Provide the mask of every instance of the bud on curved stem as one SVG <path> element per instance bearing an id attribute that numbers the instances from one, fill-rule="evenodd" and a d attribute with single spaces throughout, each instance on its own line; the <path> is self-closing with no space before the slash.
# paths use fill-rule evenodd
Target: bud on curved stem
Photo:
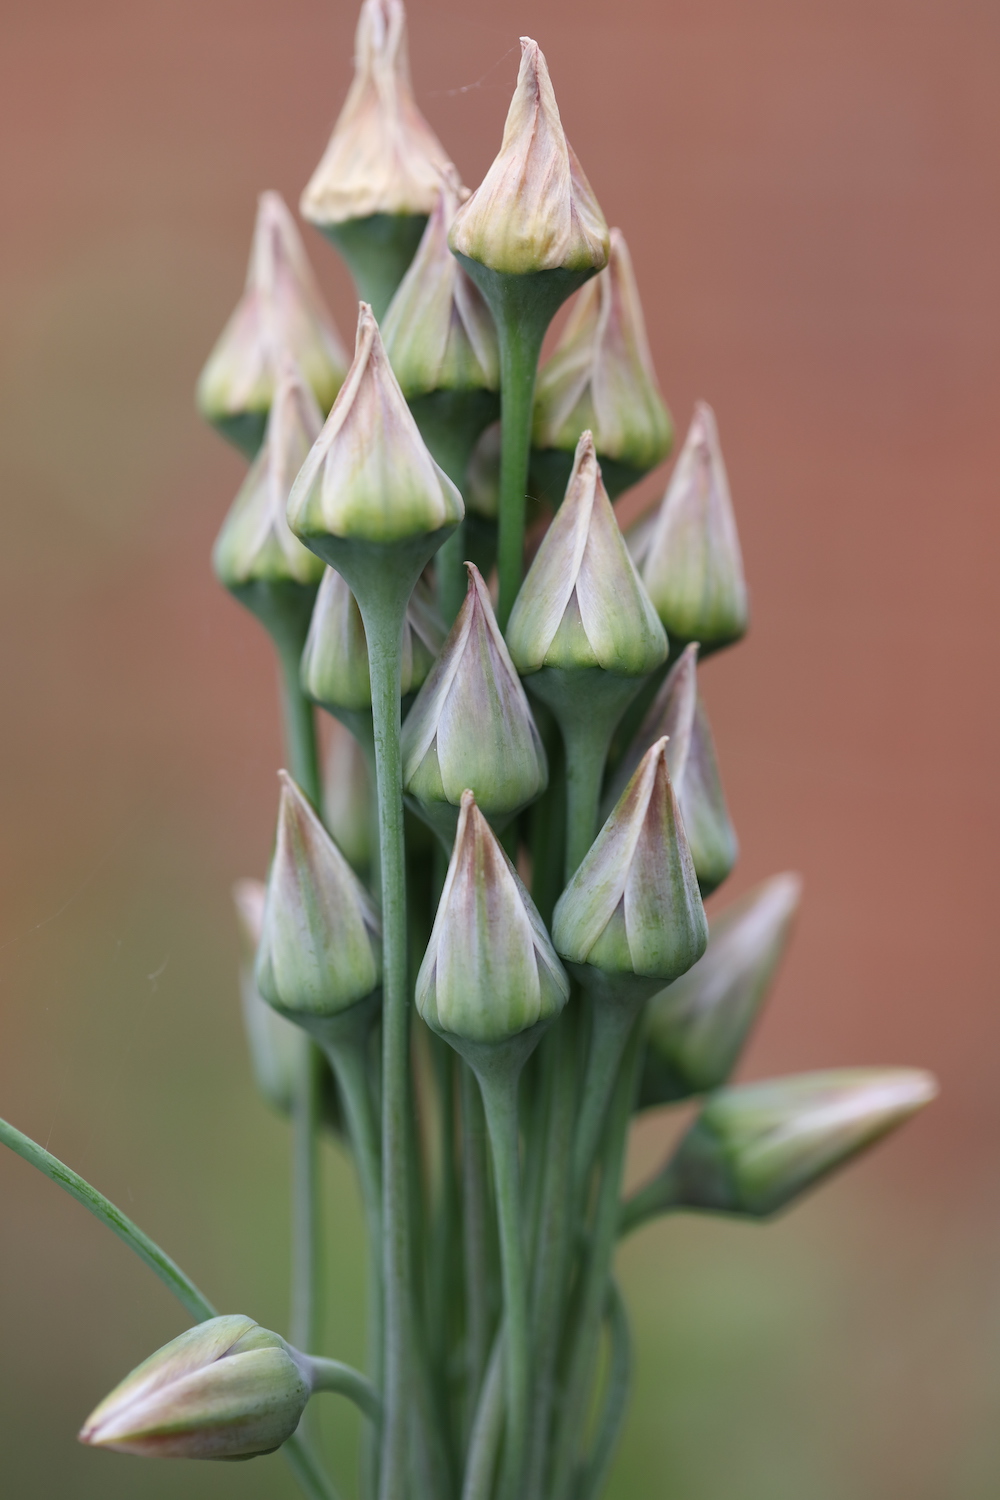
<path id="1" fill-rule="evenodd" d="M 301 213 L 336 245 L 347 262 L 360 294 L 381 319 L 416 249 L 428 215 L 433 209 L 443 173 L 455 173 L 446 152 L 414 101 L 407 51 L 405 13 L 401 0 L 364 0 L 356 32 L 354 80 L 325 152 L 301 197 Z"/>
<path id="2" fill-rule="evenodd" d="M 245 290 L 199 378 L 195 400 L 202 415 L 251 459 L 261 445 L 283 362 L 290 358 L 299 369 L 323 413 L 329 410 L 346 374 L 347 356 L 316 283 L 293 218 L 279 194 L 268 191 L 260 196 Z"/>
<path id="3" fill-rule="evenodd" d="M 608 229 L 592 191 L 565 136 L 544 57 L 534 40 L 521 38 L 522 60 L 499 154 L 480 187 L 458 211 L 450 235 L 451 247 L 486 299 L 494 315 L 499 339 L 502 423 L 501 485 L 498 564 L 500 585 L 498 620 L 505 629 L 523 571 L 524 515 L 535 374 L 544 334 L 555 312 L 565 299 L 608 261 Z"/>

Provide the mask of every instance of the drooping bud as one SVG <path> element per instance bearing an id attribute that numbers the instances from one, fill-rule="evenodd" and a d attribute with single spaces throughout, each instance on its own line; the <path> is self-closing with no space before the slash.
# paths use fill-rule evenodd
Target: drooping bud
<path id="1" fill-rule="evenodd" d="M 372 698 L 368 649 L 361 613 L 347 582 L 331 567 L 325 573 L 319 590 L 302 659 L 301 682 L 306 695 L 331 711 L 371 709 Z M 407 605 L 402 644 L 401 695 L 415 692 L 425 680 L 444 641 L 444 631 L 428 589 L 419 581 Z"/>
<path id="2" fill-rule="evenodd" d="M 228 1460 L 249 1458 L 274 1451 L 295 1431 L 311 1392 L 310 1383 L 283 1339 L 244 1316 L 224 1316 L 211 1319 L 181 1334 L 137 1367 L 90 1415 L 78 1436 L 81 1443 L 149 1457 Z"/>
<path id="3" fill-rule="evenodd" d="M 697 684 L 697 643 L 688 645 L 669 673 L 611 781 L 606 803 L 613 804 L 649 746 L 664 735 L 668 737 L 667 762 L 669 774 L 680 809 L 702 895 L 706 898 L 730 874 L 738 855 L 738 842 L 729 814 L 719 773 L 713 737 Z"/>
<path id="4" fill-rule="evenodd" d="M 286 1014 L 334 1015 L 373 993 L 381 981 L 381 931 L 378 915 L 370 898 L 305 797 L 286 772 L 279 772 L 281 790 L 276 845 L 269 877 L 261 938 L 256 965 L 256 982 L 261 993 L 268 1002 Z"/>
<path id="5" fill-rule="evenodd" d="M 552 930 L 556 950 L 566 962 L 589 965 L 605 973 L 675 979 L 700 959 L 707 943 L 707 923 L 680 814 L 667 772 L 665 739 L 652 746 L 555 907 Z"/>
<path id="6" fill-rule="evenodd" d="M 499 383 L 499 357 L 495 324 L 483 297 L 448 248 L 448 231 L 464 192 L 453 175 L 444 181 L 414 258 L 397 291 L 381 326 L 384 347 L 401 388 L 408 401 L 438 391 L 497 390 Z"/>
<path id="7" fill-rule="evenodd" d="M 455 173 L 446 152 L 415 102 L 409 68 L 404 7 L 400 0 L 363 0 L 355 38 L 355 77 L 323 156 L 301 197 L 301 214 L 330 237 L 345 256 L 364 297 L 375 300 L 380 317 L 413 254 L 427 215 L 433 210 L 443 174 Z"/>
<path id="8" fill-rule="evenodd" d="M 714 1210 L 765 1218 L 785 1207 L 820 1180 L 892 1130 L 933 1099 L 938 1089 L 933 1076 L 921 1070 L 859 1068 L 813 1073 L 723 1089 L 711 1096 L 669 1165 L 673 1206 Z"/>
<path id="9" fill-rule="evenodd" d="M 606 485 L 612 498 L 662 461 L 670 450 L 674 430 L 656 380 L 631 260 L 621 230 L 611 229 L 609 265 L 579 291 L 554 354 L 539 371 L 534 395 L 532 477 L 542 471 L 553 504 L 559 504 L 568 479 L 571 459 L 582 431 L 591 429 Z"/>
<path id="10" fill-rule="evenodd" d="M 329 725 L 329 740 L 324 763 L 323 802 L 325 821 L 336 844 L 356 871 L 366 870 L 371 864 L 374 842 L 374 800 L 368 763 L 360 743 L 347 728 L 334 719 Z"/>
<path id="11" fill-rule="evenodd" d="M 293 358 L 323 412 L 328 412 L 344 379 L 348 363 L 346 353 L 317 285 L 292 216 L 278 192 L 264 192 L 259 201 L 245 291 L 206 364 L 198 382 L 196 398 L 200 413 L 251 458 L 258 452 L 284 358 Z"/>
<path id="12" fill-rule="evenodd" d="M 711 921 L 706 953 L 689 971 L 650 1000 L 646 1020 L 647 1050 L 640 1096 L 641 1106 L 667 1103 L 720 1087 L 731 1075 L 767 994 L 786 947 L 801 894 L 801 878 L 793 874 L 781 874 L 763 882 Z"/>
<path id="13" fill-rule="evenodd" d="M 608 262 L 609 231 L 600 207 L 573 151 L 566 139 L 545 59 L 535 41 L 521 37 L 522 56 L 517 83 L 506 120 L 500 152 L 480 186 L 457 213 L 449 241 L 455 251 L 498 272 L 517 275 L 552 270 L 585 271 L 599 270 Z"/>
<path id="14" fill-rule="evenodd" d="M 319 552 L 326 537 L 384 544 L 428 536 L 456 524 L 465 513 L 460 493 L 428 453 L 387 359 L 371 307 L 361 303 L 355 358 L 336 402 L 293 487 L 288 506 L 288 521 L 294 533 Z"/>
<path id="15" fill-rule="evenodd" d="M 547 760 L 526 697 L 495 618 L 488 592 L 475 565 L 468 564 L 468 588 L 466 599 L 438 659 L 416 699 L 403 727 L 401 743 L 404 791 L 418 803 L 425 818 L 451 842 L 466 788 L 474 794 L 479 813 L 500 824 L 536 798 L 547 785 Z"/>
<path id="16" fill-rule="evenodd" d="M 626 677 L 643 677 L 663 662 L 667 654 L 666 636 L 630 557 L 603 484 L 590 431 L 580 436 L 567 495 L 544 538 L 515 601 L 506 635 L 513 660 L 522 676 L 534 673 L 545 667 L 578 670 L 596 667 Z"/>
<path id="17" fill-rule="evenodd" d="M 642 578 L 667 630 L 677 642 L 699 641 L 703 654 L 741 639 L 748 626 L 748 601 L 738 534 L 714 414 L 708 405 L 700 401 L 656 518 L 643 535 L 641 555 L 637 558 Z"/>
<path id="18" fill-rule="evenodd" d="M 455 842 L 431 937 L 417 976 L 415 995 L 417 1009 L 429 1026 L 442 1033 L 475 1043 L 497 1044 L 559 1014 L 569 996 L 569 983 L 532 900 L 481 812 L 470 790 L 463 793 Z"/>
<path id="19" fill-rule="evenodd" d="M 322 427 L 322 416 L 300 372 L 286 360 L 279 377 L 267 425 L 264 444 L 251 467 L 222 526 L 213 551 L 213 567 L 220 582 L 239 597 L 257 585 L 299 584 L 315 588 L 323 572 L 322 563 L 290 531 L 286 517 L 286 507 L 292 484 Z"/>

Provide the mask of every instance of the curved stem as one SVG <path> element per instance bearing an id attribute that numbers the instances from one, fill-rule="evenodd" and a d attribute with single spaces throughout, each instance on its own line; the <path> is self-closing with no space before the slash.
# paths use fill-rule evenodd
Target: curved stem
<path id="1" fill-rule="evenodd" d="M 587 1409 L 600 1342 L 600 1326 L 606 1299 L 619 1222 L 619 1196 L 635 1088 L 641 1029 L 636 1024 L 626 1050 L 611 1105 L 601 1163 L 602 1171 L 589 1246 L 582 1280 L 579 1310 L 567 1365 L 568 1378 L 556 1442 L 552 1485 L 549 1500 L 566 1500 L 571 1493 L 579 1444 L 586 1425 Z"/>
<path id="2" fill-rule="evenodd" d="M 514 1065 L 478 1071 L 492 1153 L 500 1237 L 504 1306 L 504 1366 L 506 1382 L 507 1412 L 503 1492 L 511 1500 L 519 1500 L 527 1437 L 530 1357 L 526 1263 L 521 1203 L 517 1093 L 521 1061 Z"/>
<path id="3" fill-rule="evenodd" d="M 675 1173 L 669 1165 L 650 1182 L 637 1191 L 621 1205 L 618 1230 L 619 1238 L 624 1238 L 653 1218 L 683 1207 L 680 1186 Z"/>
<path id="4" fill-rule="evenodd" d="M 472 1069 L 463 1061 L 460 1072 L 462 1128 L 463 1239 L 465 1280 L 466 1338 L 466 1384 L 471 1411 L 468 1419 L 471 1425 L 485 1375 L 489 1350 L 489 1321 L 487 1172 L 485 1126 L 481 1096 Z"/>
<path id="5" fill-rule="evenodd" d="M 322 1059 L 316 1046 L 306 1037 L 298 1055 L 292 1114 L 292 1288 L 290 1322 L 290 1341 L 305 1353 L 316 1349 L 319 1339 L 320 1312 L 318 1292 L 321 1254 L 318 1205 L 319 1185 L 319 1134 L 321 1111 L 321 1081 Z"/>
<path id="6" fill-rule="evenodd" d="M 300 1488 L 309 1500 L 340 1500 L 339 1493 L 321 1468 L 313 1453 L 299 1433 L 295 1433 L 282 1444 L 281 1451 L 292 1470 Z"/>
<path id="7" fill-rule="evenodd" d="M 573 1153 L 573 1175 L 574 1191 L 579 1201 L 594 1162 L 604 1122 L 626 1044 L 650 991 L 654 991 L 659 981 L 645 982 L 632 976 L 611 976 L 592 969 L 586 982 L 589 990 L 592 1021 L 585 1076 L 581 1095 L 582 1103 L 575 1134 Z"/>
<path id="8" fill-rule="evenodd" d="M 349 1399 L 376 1427 L 382 1422 L 382 1402 L 377 1390 L 363 1374 L 351 1366 L 335 1360 L 319 1357 L 311 1357 L 306 1362 L 314 1393 L 328 1392 L 341 1395 Z"/>
<path id="9" fill-rule="evenodd" d="M 477 1409 L 470 1440 L 461 1500 L 490 1500 L 503 1427 L 504 1410 L 503 1393 L 503 1349 L 504 1335 L 502 1325 L 494 1341 Z"/>
<path id="10" fill-rule="evenodd" d="M 191 1317 L 200 1322 L 217 1316 L 216 1309 L 169 1256 L 110 1201 L 78 1174 L 45 1149 L 4 1120 L 0 1119 L 0 1142 L 42 1173 L 68 1193 L 123 1241 L 154 1273 L 177 1298 Z"/>
<path id="11" fill-rule="evenodd" d="M 603 1407 L 594 1444 L 580 1483 L 575 1492 L 574 1500 L 600 1500 L 616 1450 L 627 1408 L 632 1366 L 632 1350 L 626 1310 L 618 1287 L 613 1279 L 609 1286 L 607 1312 L 611 1349 L 608 1375 Z"/>
<path id="12" fill-rule="evenodd" d="M 523 567 L 526 495 L 536 368 L 548 320 L 508 317 L 498 319 L 502 415 L 499 501 L 498 562 L 499 597 L 497 615 L 501 630 L 505 628 L 521 583 Z"/>

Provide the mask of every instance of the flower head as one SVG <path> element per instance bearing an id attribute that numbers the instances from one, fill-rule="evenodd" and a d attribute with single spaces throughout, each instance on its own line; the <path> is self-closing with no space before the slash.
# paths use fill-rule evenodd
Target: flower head
<path id="1" fill-rule="evenodd" d="M 672 442 L 672 425 L 656 380 L 631 259 L 621 230 L 611 229 L 608 266 L 580 290 L 553 355 L 539 371 L 536 385 L 532 442 L 536 448 L 574 451 L 582 431 L 591 428 L 601 461 L 613 460 L 642 473 L 664 460 Z"/>
<path id="2" fill-rule="evenodd" d="M 467 788 L 474 794 L 479 810 L 494 819 L 507 818 L 541 794 L 547 783 L 546 756 L 525 694 L 498 626 L 484 582 L 475 565 L 467 564 L 469 579 L 467 596 L 443 649 L 415 701 L 402 729 L 403 789 L 420 803 L 432 820 L 453 832 L 458 807 Z"/>
<path id="3" fill-rule="evenodd" d="M 292 485 L 321 428 L 323 421 L 310 389 L 296 366 L 286 359 L 282 366 L 267 423 L 264 443 L 252 465 L 223 524 L 213 551 L 213 565 L 217 578 L 233 591 L 255 583 L 292 583 L 315 586 L 323 573 L 323 563 L 292 534 L 286 519 L 286 506 Z"/>
<path id="4" fill-rule="evenodd" d="M 375 215 L 427 215 L 434 207 L 443 172 L 454 171 L 445 150 L 417 106 L 412 89 L 407 51 L 405 11 L 401 0 L 363 0 L 355 38 L 355 77 L 323 156 L 301 197 L 302 217 L 320 227 Z"/>
<path id="5" fill-rule="evenodd" d="M 390 366 L 370 307 L 361 303 L 355 357 L 340 394 L 293 487 L 287 508 L 290 528 L 304 540 L 328 535 L 376 543 L 406 540 L 457 524 L 465 512 L 460 494 L 428 452 Z"/>
<path id="6" fill-rule="evenodd" d="M 551 270 L 586 271 L 602 269 L 609 257 L 609 234 L 603 214 L 564 133 L 545 58 L 535 41 L 521 37 L 522 56 L 517 83 L 506 120 L 500 152 L 480 186 L 457 213 L 449 239 L 453 250 L 500 273 L 519 274 Z"/>
<path id="7" fill-rule="evenodd" d="M 252 456 L 260 445 L 283 359 L 293 358 L 323 412 L 328 412 L 343 381 L 348 363 L 344 348 L 317 286 L 293 218 L 278 192 L 264 192 L 259 201 L 245 291 L 206 364 L 197 384 L 197 403 L 203 417 L 217 425 Z"/>
<path id="8" fill-rule="evenodd" d="M 643 534 L 637 559 L 643 580 L 666 628 L 676 640 L 700 642 L 703 652 L 736 641 L 747 631 L 748 601 L 737 529 L 714 415 L 708 404 L 698 402 L 690 428 L 657 515 Z"/>
<path id="9" fill-rule="evenodd" d="M 629 974 L 673 980 L 690 968 L 706 950 L 707 923 L 681 818 L 667 772 L 665 738 L 649 749 L 617 805 L 555 906 L 552 930 L 555 948 L 566 961 L 590 965 L 609 974 Z"/>
<path id="10" fill-rule="evenodd" d="M 281 789 L 276 846 L 270 872 L 256 970 L 256 981 L 261 994 L 271 1004 L 287 1014 L 334 1015 L 372 993 L 381 981 L 381 932 L 379 919 L 368 895 L 299 788 L 285 772 L 280 772 Z"/>
<path id="11" fill-rule="evenodd" d="M 81 1443 L 145 1456 L 211 1459 L 244 1459 L 274 1451 L 295 1431 L 310 1394 L 310 1384 L 283 1340 L 244 1316 L 215 1317 L 181 1334 L 137 1367 L 90 1415 L 79 1435 Z"/>
<path id="12" fill-rule="evenodd" d="M 644 1104 L 662 1103 L 720 1087 L 731 1074 L 771 984 L 776 969 L 785 950 L 801 893 L 801 879 L 793 874 L 781 874 L 761 883 L 711 921 L 706 952 L 691 969 L 650 1000 L 647 1015 L 647 1058 L 642 1095 Z"/>
<path id="13" fill-rule="evenodd" d="M 858 1069 L 821 1072 L 726 1088 L 711 1096 L 668 1167 L 676 1184 L 677 1206 L 714 1209 L 763 1218 L 780 1210 L 827 1175 L 906 1120 L 935 1097 L 938 1085 L 930 1074 L 916 1069 Z"/>
<path id="14" fill-rule="evenodd" d="M 350 587 L 335 569 L 327 568 L 320 586 L 302 659 L 301 678 L 304 690 L 311 699 L 331 709 L 363 710 L 371 708 L 372 696 L 368 649 L 361 613 Z M 428 589 L 419 581 L 409 600 L 404 625 L 401 666 L 401 694 L 416 692 L 426 678 L 444 640 L 444 629 Z"/>
<path id="15" fill-rule="evenodd" d="M 599 667 L 626 677 L 643 677 L 662 663 L 667 653 L 667 639 L 630 557 L 601 478 L 591 432 L 581 435 L 566 497 L 544 537 L 519 592 L 508 623 L 507 640 L 513 660 L 523 676 L 547 666 L 571 669 Z"/>
<path id="16" fill-rule="evenodd" d="M 697 685 L 697 644 L 687 646 L 665 680 L 612 780 L 609 802 L 615 799 L 648 747 L 661 737 L 668 736 L 667 762 L 703 897 L 718 887 L 734 868 L 739 846 L 729 815 L 719 772 L 712 733 Z"/>
<path id="17" fill-rule="evenodd" d="M 498 1043 L 559 1014 L 568 999 L 569 983 L 532 900 L 478 807 L 470 790 L 463 794 L 453 852 L 429 943 L 417 977 L 415 999 L 420 1016 L 435 1030 L 478 1043 Z"/>
<path id="18" fill-rule="evenodd" d="M 381 330 L 385 349 L 401 388 L 408 400 L 439 390 L 497 389 L 499 382 L 499 355 L 494 320 L 481 294 L 448 248 L 448 233 L 461 197 L 456 178 L 442 180 L 440 192 L 417 250 L 383 320 Z"/>

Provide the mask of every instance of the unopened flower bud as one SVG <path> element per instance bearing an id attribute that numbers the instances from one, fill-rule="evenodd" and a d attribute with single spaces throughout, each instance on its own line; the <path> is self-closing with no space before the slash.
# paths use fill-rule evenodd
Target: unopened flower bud
<path id="1" fill-rule="evenodd" d="M 739 541 L 714 414 L 707 404 L 698 402 L 690 428 L 657 515 L 643 536 L 639 564 L 642 578 L 666 628 L 676 641 L 698 641 L 704 653 L 741 639 L 748 626 L 748 600 Z"/>
<path id="2" fill-rule="evenodd" d="M 278 1113 L 287 1114 L 292 1110 L 301 1051 L 306 1041 L 300 1029 L 277 1012 L 260 995 L 253 971 L 260 939 L 267 888 L 262 881 L 243 879 L 234 884 L 233 897 L 243 941 L 244 956 L 240 972 L 240 987 L 243 1019 L 255 1084 L 262 1096 Z"/>
<path id="3" fill-rule="evenodd" d="M 302 793 L 286 772 L 280 772 L 281 790 L 276 845 L 270 873 L 256 971 L 257 987 L 268 1002 L 286 1014 L 334 1015 L 373 993 L 381 981 L 381 930 L 378 916 L 369 896 Z"/>
<path id="4" fill-rule="evenodd" d="M 498 626 L 486 587 L 476 567 L 468 564 L 468 593 L 443 649 L 413 705 L 403 727 L 401 745 L 404 790 L 419 803 L 427 820 L 451 839 L 466 788 L 473 793 L 479 812 L 495 822 L 504 821 L 536 798 L 547 786 L 547 760 L 527 699 Z"/>
<path id="5" fill-rule="evenodd" d="M 668 737 L 667 766 L 677 799 L 703 897 L 713 892 L 731 872 L 738 854 L 738 841 L 729 815 L 718 767 L 714 743 L 707 715 L 697 687 L 697 646 L 694 642 L 685 649 L 663 683 L 611 782 L 607 800 L 612 805 L 649 746 L 664 735 Z"/>
<path id="6" fill-rule="evenodd" d="M 324 537 L 385 544 L 426 536 L 457 524 L 465 513 L 460 493 L 430 456 L 389 364 L 371 308 L 361 303 L 355 358 L 336 402 L 293 487 L 287 508 L 291 529 L 310 546 L 321 551 Z"/>
<path id="7" fill-rule="evenodd" d="M 795 874 L 781 874 L 761 883 L 711 921 L 706 952 L 690 970 L 650 1000 L 646 1020 L 647 1051 L 639 1102 L 645 1106 L 665 1103 L 721 1087 L 734 1068 L 766 996 L 787 943 L 801 893 L 801 879 Z"/>
<path id="8" fill-rule="evenodd" d="M 598 667 L 624 677 L 642 678 L 662 663 L 667 654 L 667 641 L 662 627 L 630 557 L 603 484 L 590 431 L 580 437 L 566 498 L 544 537 L 515 601 L 506 634 L 512 658 L 522 676 L 549 666 L 572 671 Z"/>
<path id="9" fill-rule="evenodd" d="M 356 871 L 366 870 L 371 863 L 374 844 L 375 814 L 371 777 L 366 756 L 355 736 L 334 718 L 330 723 L 328 745 L 324 763 L 323 800 L 325 822 L 338 847 Z"/>
<path id="10" fill-rule="evenodd" d="M 933 1076 L 921 1070 L 860 1068 L 813 1073 L 726 1088 L 711 1096 L 669 1165 L 673 1206 L 708 1209 L 765 1218 L 785 1207 L 827 1175 L 906 1120 L 936 1096 L 937 1086 Z"/>
<path id="11" fill-rule="evenodd" d="M 673 980 L 690 968 L 706 949 L 707 923 L 680 814 L 667 771 L 665 738 L 649 749 L 617 805 L 555 906 L 552 929 L 555 948 L 566 962 L 589 965 L 607 974 L 645 976 Z"/>
<path id="12" fill-rule="evenodd" d="M 397 379 L 408 401 L 438 391 L 497 390 L 499 383 L 499 357 L 494 320 L 481 294 L 449 249 L 448 232 L 461 198 L 457 178 L 442 180 L 438 197 L 413 260 L 395 294 L 381 326 L 383 342 Z"/>
<path id="13" fill-rule="evenodd" d="M 323 573 L 323 564 L 290 531 L 285 514 L 290 489 L 323 424 L 311 391 L 294 365 L 284 362 L 268 420 L 264 444 L 253 463 L 224 522 L 213 549 L 213 567 L 220 582 L 254 610 L 258 596 L 274 586 L 301 585 L 313 591 Z"/>
<path id="14" fill-rule="evenodd" d="M 78 1436 L 83 1443 L 148 1457 L 191 1458 L 224 1460 L 245 1459 L 274 1451 L 295 1431 L 312 1390 L 309 1381 L 283 1340 L 245 1316 L 224 1316 L 211 1319 L 180 1335 L 143 1362 L 94 1410 Z"/>
<path id="15" fill-rule="evenodd" d="M 368 648 L 360 609 L 347 583 L 335 569 L 328 568 L 319 589 L 302 660 L 301 680 L 305 694 L 334 713 L 339 709 L 370 710 L 372 701 Z M 419 581 L 408 602 L 402 641 L 401 692 L 403 696 L 416 691 L 425 680 L 444 641 L 444 631 L 428 589 Z"/>
<path id="16" fill-rule="evenodd" d="M 463 794 L 454 848 L 428 947 L 417 977 L 415 996 L 418 1011 L 432 1029 L 473 1043 L 497 1044 L 559 1014 L 568 999 L 569 983 L 534 904 L 486 820 L 479 811 L 470 790 Z"/>
<path id="17" fill-rule="evenodd" d="M 609 261 L 605 269 L 580 290 L 553 355 L 539 371 L 536 385 L 532 443 L 537 452 L 532 455 L 532 474 L 543 461 L 560 459 L 562 483 L 551 498 L 558 506 L 568 475 L 570 458 L 584 429 L 592 430 L 605 482 L 612 497 L 662 461 L 671 448 L 672 424 L 657 384 L 630 256 L 621 230 L 611 229 Z"/>
<path id="18" fill-rule="evenodd" d="M 521 37 L 522 56 L 516 88 L 508 111 L 500 152 L 480 186 L 458 212 L 450 235 L 453 250 L 500 273 L 517 274 L 556 270 L 581 271 L 600 270 L 607 262 L 609 250 L 608 228 L 595 196 L 564 133 L 545 58 L 535 41 Z"/>
<path id="19" fill-rule="evenodd" d="M 260 196 L 245 291 L 199 378 L 196 400 L 202 415 L 252 458 L 260 447 L 283 360 L 290 356 L 297 364 L 324 414 L 330 409 L 344 378 L 349 361 L 315 280 L 293 218 L 279 194 L 268 191 Z"/>
<path id="20" fill-rule="evenodd" d="M 356 32 L 353 82 L 323 156 L 301 197 L 302 217 L 321 228 L 374 215 L 428 215 L 435 205 L 442 174 L 454 170 L 445 150 L 417 106 L 412 89 L 407 50 L 405 10 L 400 0 L 363 0 Z"/>

